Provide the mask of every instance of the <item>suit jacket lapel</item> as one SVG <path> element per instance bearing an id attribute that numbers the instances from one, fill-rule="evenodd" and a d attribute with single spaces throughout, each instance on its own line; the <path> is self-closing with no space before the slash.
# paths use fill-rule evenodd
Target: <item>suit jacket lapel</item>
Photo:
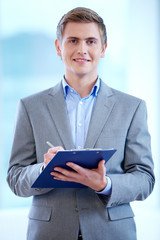
<path id="1" fill-rule="evenodd" d="M 61 83 L 60 83 L 50 90 L 48 98 L 49 99 L 47 104 L 49 109 L 49 111 L 55 124 L 55 125 L 65 149 L 69 150 L 74 148 L 72 137 L 69 120 L 67 114 L 67 113 L 64 96 L 62 87 Z"/>
<path id="2" fill-rule="evenodd" d="M 112 90 L 108 86 L 101 81 L 101 87 L 96 100 L 92 115 L 91 120 L 89 127 L 85 145 L 85 148 L 94 148 L 94 147 L 99 136 L 110 114 L 115 103 L 115 99 Z"/>
<path id="3" fill-rule="evenodd" d="M 99 136 L 110 114 L 115 103 L 115 99 L 112 90 L 105 84 L 101 81 L 101 87 L 96 100 L 92 115 L 91 120 L 89 127 L 85 145 L 84 147 L 87 148 L 94 148 L 94 147 Z M 74 147 L 69 120 L 67 113 L 64 96 L 62 87 L 61 83 L 60 83 L 50 90 L 47 103 L 49 111 L 55 124 L 56 128 L 58 132 L 65 149 L 73 149 Z"/>

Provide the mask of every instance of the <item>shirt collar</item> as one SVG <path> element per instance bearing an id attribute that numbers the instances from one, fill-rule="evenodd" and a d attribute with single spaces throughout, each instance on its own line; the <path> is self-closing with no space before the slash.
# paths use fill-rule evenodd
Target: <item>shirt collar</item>
<path id="1" fill-rule="evenodd" d="M 92 95 L 97 96 L 100 89 L 101 81 L 102 80 L 98 77 L 96 82 L 92 89 L 90 94 L 88 95 L 90 95 L 94 94 Z M 62 85 L 65 98 L 66 97 L 68 93 L 68 89 L 71 89 L 75 91 L 74 89 L 70 87 L 68 83 L 66 82 L 65 77 L 65 75 L 62 80 Z"/>

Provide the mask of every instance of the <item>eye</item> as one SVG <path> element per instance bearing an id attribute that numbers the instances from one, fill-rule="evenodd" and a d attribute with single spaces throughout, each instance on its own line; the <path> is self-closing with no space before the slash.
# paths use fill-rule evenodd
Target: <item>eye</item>
<path id="1" fill-rule="evenodd" d="M 73 44 L 77 43 L 77 40 L 73 39 L 72 39 L 69 41 Z"/>
<path id="2" fill-rule="evenodd" d="M 94 40 L 90 39 L 92 40 L 88 40 L 87 43 L 90 45 L 96 44 L 96 40 L 92 39 Z"/>
<path id="3" fill-rule="evenodd" d="M 91 41 L 90 39 L 89 44 L 94 44 L 95 43 L 92 39 Z"/>

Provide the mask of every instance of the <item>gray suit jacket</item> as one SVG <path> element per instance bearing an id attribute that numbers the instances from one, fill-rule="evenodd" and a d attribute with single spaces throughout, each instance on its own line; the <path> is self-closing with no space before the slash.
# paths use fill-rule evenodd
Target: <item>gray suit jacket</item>
<path id="1" fill-rule="evenodd" d="M 98 195 L 91 189 L 32 189 L 31 186 L 40 173 L 40 168 L 43 161 L 43 156 L 48 150 L 46 141 L 52 142 L 55 146 L 59 145 L 66 149 L 73 149 L 73 144 L 69 120 L 67 114 L 61 82 L 52 88 L 26 98 L 20 101 L 17 115 L 13 145 L 10 160 L 7 180 L 10 187 L 15 194 L 22 197 L 33 196 L 33 200 L 29 215 L 29 221 L 27 239 L 32 240 L 76 240 L 80 226 L 84 240 L 136 240 L 136 232 L 135 223 L 133 219 L 134 215 L 129 203 L 135 200 L 144 200 L 152 192 L 154 184 L 154 177 L 150 143 L 150 136 L 148 132 L 146 107 L 145 102 L 139 99 L 110 88 L 102 82 L 100 90 L 96 100 L 91 120 L 85 145 L 86 148 L 115 148 L 117 151 L 107 164 L 107 175 L 111 178 L 112 184 L 112 192 L 110 196 Z"/>

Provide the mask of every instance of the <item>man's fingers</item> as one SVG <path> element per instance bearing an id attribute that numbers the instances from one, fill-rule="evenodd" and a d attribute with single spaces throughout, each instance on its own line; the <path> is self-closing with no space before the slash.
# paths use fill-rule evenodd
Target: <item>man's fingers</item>
<path id="1" fill-rule="evenodd" d="M 55 146 L 57 147 L 49 148 L 47 153 L 45 154 L 44 155 L 44 165 L 46 166 L 51 160 L 55 155 L 57 152 L 61 150 L 62 152 L 64 150 L 63 147 L 59 146 Z"/>
<path id="2" fill-rule="evenodd" d="M 100 166 L 100 168 L 104 168 L 105 164 L 104 166 L 105 162 L 105 160 L 100 160 L 102 161 L 99 161 L 98 165 L 98 169 Z"/>
<path id="3" fill-rule="evenodd" d="M 55 167 L 53 172 L 49 173 L 55 178 L 53 179 L 64 181 L 75 182 L 80 183 L 89 187 L 97 191 L 100 191 L 106 187 L 107 183 L 106 176 L 105 178 L 106 172 L 105 162 L 106 161 L 102 160 L 98 163 L 98 168 L 96 169 L 87 169 L 80 166 L 76 164 L 71 162 L 67 162 L 66 165 L 72 169 L 73 169 L 73 171 L 60 167 Z"/>
<path id="4" fill-rule="evenodd" d="M 65 181 L 72 181 L 77 182 L 77 178 L 79 174 L 73 171 L 68 170 L 60 167 L 55 167 L 54 170 L 56 170 L 50 173 L 53 177 L 54 175 L 54 179 Z"/>
<path id="5" fill-rule="evenodd" d="M 105 165 L 105 160 L 100 160 L 102 161 L 99 161 L 98 165 L 98 169 L 100 173 L 105 174 L 106 170 Z"/>
<path id="6" fill-rule="evenodd" d="M 54 169 L 55 171 L 60 173 L 68 177 L 75 178 L 76 178 L 77 174 L 78 173 L 80 172 L 76 171 L 76 169 L 78 169 L 78 167 L 81 168 L 81 167 L 77 165 L 75 163 L 74 165 L 78 166 L 71 169 L 75 170 L 75 171 L 73 171 L 65 169 L 66 168 L 56 167 Z M 53 176 L 55 172 L 52 172 L 52 174 Z M 68 163 L 67 165 L 69 166 Z"/>
<path id="7" fill-rule="evenodd" d="M 63 147 L 59 146 L 55 146 L 57 147 L 50 148 L 48 149 L 48 153 L 55 154 L 59 151 L 63 151 L 64 150 Z"/>

